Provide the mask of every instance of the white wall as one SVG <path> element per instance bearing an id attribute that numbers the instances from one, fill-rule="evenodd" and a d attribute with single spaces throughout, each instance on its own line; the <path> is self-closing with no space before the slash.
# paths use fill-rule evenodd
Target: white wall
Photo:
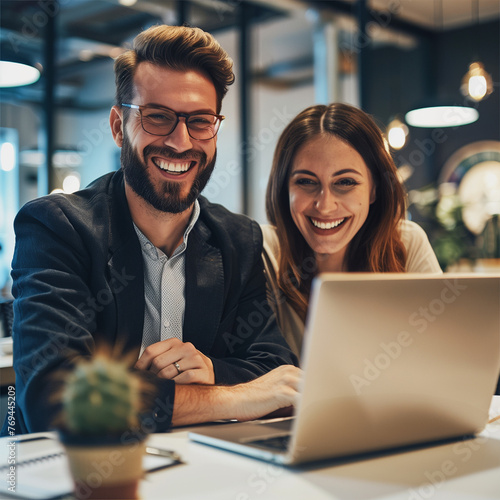
<path id="1" fill-rule="evenodd" d="M 313 103 L 314 97 L 314 89 L 312 84 L 295 88 L 278 90 L 253 81 L 251 91 L 250 115 L 251 125 L 250 139 L 247 147 L 249 158 L 249 215 L 262 223 L 266 222 L 265 211 L 265 192 L 275 146 L 281 132 L 293 117 L 305 107 Z M 217 34 L 216 38 L 234 59 L 235 65 L 236 82 L 230 89 L 223 103 L 223 114 L 230 116 L 220 134 L 218 145 L 219 158 L 213 179 L 207 187 L 205 193 L 209 198 L 221 203 L 230 209 L 238 212 L 242 210 L 241 187 L 241 141 L 239 125 L 239 70 L 237 53 L 239 40 L 235 29 L 223 34 Z M 312 53 L 312 41 L 309 23 L 300 12 L 299 15 L 251 27 L 251 57 L 253 70 L 265 68 L 275 63 L 302 57 Z M 211 187 L 217 185 L 217 196 L 212 196 Z"/>
<path id="2" fill-rule="evenodd" d="M 233 60 L 236 76 L 235 83 L 231 85 L 223 101 L 221 113 L 226 117 L 217 136 L 217 160 L 214 172 L 203 193 L 209 200 L 223 205 L 230 210 L 236 212 L 242 212 L 242 182 L 240 149 L 241 138 L 239 111 L 239 87 L 237 58 L 238 48 L 238 39 L 236 30 L 232 29 L 217 34 L 216 38 L 221 45 Z"/>
<path id="3" fill-rule="evenodd" d="M 82 164 L 78 169 L 81 179 L 81 186 L 84 187 L 101 175 L 116 169 L 116 159 L 120 150 L 114 143 L 109 125 L 109 109 L 93 112 L 78 112 L 67 110 L 60 111 L 57 115 L 57 144 L 72 147 L 79 151 L 82 159 Z"/>
<path id="4" fill-rule="evenodd" d="M 275 147 L 279 137 L 284 128 L 300 111 L 316 103 L 315 89 L 313 82 L 298 86 L 279 89 L 275 87 L 254 81 L 251 88 L 250 118 L 251 124 L 249 151 L 249 215 L 261 223 L 266 223 L 265 206 L 265 195 Z M 222 34 L 217 33 L 216 38 L 235 61 L 236 82 L 230 89 L 223 103 L 223 113 L 228 117 L 219 135 L 218 144 L 218 160 L 215 172 L 204 193 L 210 199 L 223 204 L 231 210 L 240 212 L 242 208 L 241 191 L 241 142 L 239 124 L 239 97 L 238 34 L 235 29 Z M 256 71 L 289 61 L 295 61 L 313 56 L 313 38 L 315 17 L 305 10 L 296 10 L 287 17 L 252 26 L 251 31 L 251 50 L 252 70 Z M 339 75 L 339 100 L 355 105 L 359 104 L 357 75 Z"/>
<path id="5" fill-rule="evenodd" d="M 0 297 L 4 295 L 10 296 L 10 265 L 12 260 L 14 248 L 14 239 L 13 223 L 15 215 L 22 204 L 36 196 L 36 184 L 34 190 L 23 189 L 25 171 L 19 163 L 19 154 L 21 150 L 38 146 L 38 132 L 40 125 L 40 120 L 37 111 L 26 106 L 20 106 L 9 103 L 0 103 L 0 128 L 5 129 L 2 138 L 15 145 L 15 164 L 13 170 L 6 172 L 0 170 L 0 243 L 2 247 L 0 254 Z"/>

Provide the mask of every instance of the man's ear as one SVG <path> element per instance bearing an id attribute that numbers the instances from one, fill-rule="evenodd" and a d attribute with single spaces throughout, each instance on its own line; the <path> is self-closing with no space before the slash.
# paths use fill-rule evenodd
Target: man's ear
<path id="1" fill-rule="evenodd" d="M 110 122 L 110 127 L 112 132 L 113 138 L 115 142 L 118 147 L 122 147 L 123 141 L 124 127 L 124 123 L 123 118 L 122 109 L 117 106 L 113 106 L 111 109 L 109 118 Z"/>

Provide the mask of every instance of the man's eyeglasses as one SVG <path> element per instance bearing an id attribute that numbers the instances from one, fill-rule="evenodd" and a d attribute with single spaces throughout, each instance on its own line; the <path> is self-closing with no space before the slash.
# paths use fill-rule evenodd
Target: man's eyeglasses
<path id="1" fill-rule="evenodd" d="M 175 129 L 181 117 L 185 118 L 185 121 L 189 135 L 196 140 L 211 140 L 217 133 L 224 116 L 210 113 L 191 113 L 193 114 L 178 113 L 168 108 L 156 106 L 128 104 L 122 103 L 121 106 L 139 110 L 141 118 L 142 129 L 149 134 L 160 136 L 166 136 L 172 133 Z"/>

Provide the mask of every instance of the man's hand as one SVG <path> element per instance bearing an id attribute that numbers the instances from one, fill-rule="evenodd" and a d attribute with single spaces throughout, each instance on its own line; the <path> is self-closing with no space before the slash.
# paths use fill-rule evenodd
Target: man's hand
<path id="1" fill-rule="evenodd" d="M 235 386 L 234 390 L 238 397 L 239 403 L 236 409 L 235 415 L 230 418 L 235 418 L 241 421 L 256 419 L 282 409 L 296 406 L 299 396 L 299 386 L 302 374 L 300 369 L 292 365 L 282 365 L 262 376 L 249 382 Z"/>
<path id="2" fill-rule="evenodd" d="M 179 384 L 214 384 L 215 380 L 212 360 L 206 356 L 195 348 L 194 345 L 188 342 L 183 342 L 176 338 L 173 338 L 155 343 L 147 347 L 136 363 L 135 368 L 143 370 L 148 370 L 154 373 L 159 377 L 168 379 L 172 379 Z"/>
<path id="3" fill-rule="evenodd" d="M 236 419 L 241 421 L 250 420 L 264 416 L 281 409 L 288 408 L 297 404 L 299 395 L 299 387 L 302 371 L 293 365 L 283 365 L 254 380 L 233 386 L 202 386 L 190 385 L 176 388 L 172 423 L 174 426 L 195 424 L 222 419 Z"/>

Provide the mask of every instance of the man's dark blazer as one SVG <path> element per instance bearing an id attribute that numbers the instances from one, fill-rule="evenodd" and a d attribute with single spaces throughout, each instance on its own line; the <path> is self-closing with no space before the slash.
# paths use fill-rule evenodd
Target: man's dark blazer
<path id="1" fill-rule="evenodd" d="M 86 189 L 71 195 L 49 195 L 30 202 L 21 209 L 15 220 L 16 245 L 12 268 L 14 303 L 14 366 L 16 374 L 16 433 L 47 430 L 56 410 L 49 404 L 51 375 L 78 357 L 91 355 L 102 342 L 132 353 L 137 360 L 142 339 L 144 311 L 144 277 L 142 253 L 126 200 L 122 171 L 100 177 Z M 216 384 L 233 384 L 250 380 L 282 364 L 298 364 L 282 337 L 266 300 L 265 280 L 261 258 L 262 237 L 259 225 L 246 216 L 234 214 L 200 197 L 200 217 L 190 233 L 186 253 L 186 297 L 183 338 L 212 359 Z M 156 431 L 165 430 L 170 425 L 175 386 L 174 382 L 157 380 L 159 393 L 154 410 Z"/>

